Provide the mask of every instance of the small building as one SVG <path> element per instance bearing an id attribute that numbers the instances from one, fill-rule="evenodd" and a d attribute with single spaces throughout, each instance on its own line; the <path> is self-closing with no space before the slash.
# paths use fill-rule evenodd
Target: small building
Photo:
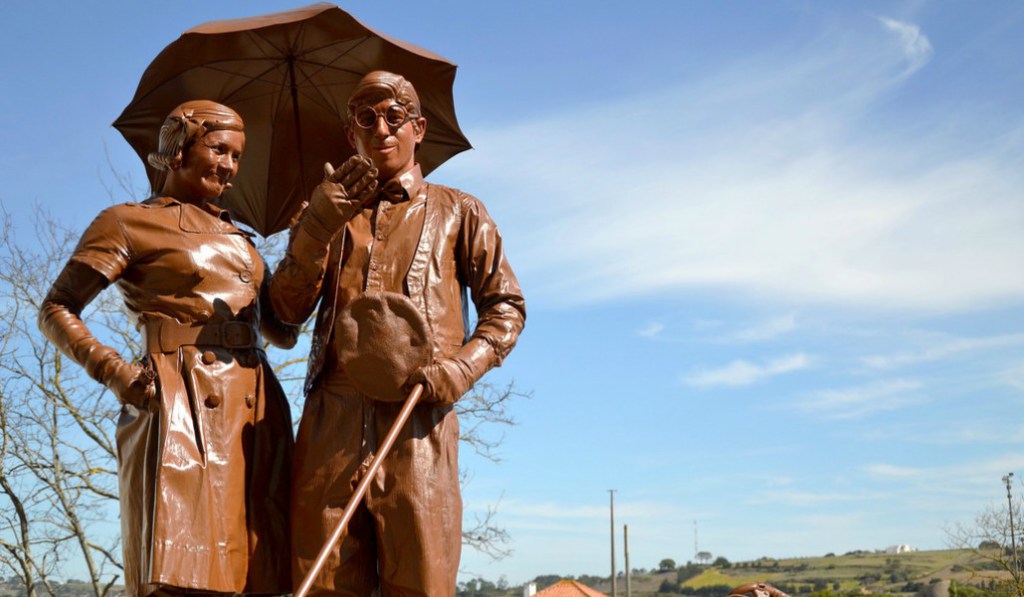
<path id="1" fill-rule="evenodd" d="M 912 552 L 917 551 L 917 549 L 909 545 L 903 544 L 896 544 L 898 545 L 893 545 L 886 548 L 885 553 L 890 554 L 896 554 Z"/>

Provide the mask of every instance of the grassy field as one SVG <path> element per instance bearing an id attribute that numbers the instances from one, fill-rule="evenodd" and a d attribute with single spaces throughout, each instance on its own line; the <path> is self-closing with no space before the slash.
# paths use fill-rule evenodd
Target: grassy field
<path id="1" fill-rule="evenodd" d="M 959 550 L 939 550 L 892 554 L 865 552 L 834 556 L 781 559 L 763 558 L 759 560 L 734 563 L 727 567 L 708 567 L 699 574 L 681 583 L 680 589 L 684 594 L 697 592 L 703 589 L 714 592 L 719 597 L 724 597 L 727 593 L 716 591 L 710 587 L 729 588 L 748 582 L 765 582 L 786 590 L 795 596 L 826 588 L 840 592 L 856 592 L 866 594 L 895 594 L 914 595 L 922 588 L 942 580 L 954 580 L 972 585 L 980 580 L 963 568 L 971 563 L 970 552 Z M 677 582 L 677 572 L 652 573 L 632 579 L 632 597 L 651 597 L 668 595 L 657 591 L 665 581 Z M 606 582 L 592 587 L 610 595 L 610 584 Z M 624 580 L 618 582 L 619 596 L 625 595 Z"/>
<path id="2" fill-rule="evenodd" d="M 727 569 L 710 569 L 683 584 L 697 588 L 710 585 L 737 585 L 746 582 L 767 582 L 773 584 L 811 584 L 826 582 L 831 589 L 836 582 L 843 589 L 869 585 L 888 590 L 894 590 L 910 582 L 929 583 L 932 578 L 947 579 L 953 577 L 952 568 L 967 563 L 968 553 L 956 550 L 914 552 L 899 554 L 869 553 L 811 558 L 783 559 L 764 559 L 751 562 L 740 562 Z"/>

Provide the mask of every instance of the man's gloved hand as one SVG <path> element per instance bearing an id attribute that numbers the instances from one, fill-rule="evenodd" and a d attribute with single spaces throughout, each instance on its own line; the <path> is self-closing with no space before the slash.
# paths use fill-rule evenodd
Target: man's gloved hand
<path id="1" fill-rule="evenodd" d="M 436 403 L 440 406 L 449 406 L 453 404 L 467 392 L 473 384 L 475 379 L 466 364 L 457 358 L 453 359 L 443 358 L 431 364 L 420 368 L 411 375 L 408 384 L 409 388 L 419 383 L 425 386 L 423 397 L 426 402 Z"/>
<path id="2" fill-rule="evenodd" d="M 301 226 L 314 238 L 325 243 L 330 242 L 338 231 L 352 218 L 359 209 L 375 195 L 377 188 L 377 170 L 369 159 L 358 154 L 351 157 L 336 171 L 330 163 L 324 163 L 325 180 L 312 191 L 308 207 L 301 221 Z"/>
<path id="3" fill-rule="evenodd" d="M 105 367 L 105 384 L 111 389 L 122 404 L 131 404 L 143 410 L 149 410 L 156 402 L 156 389 L 153 372 L 141 366 L 129 363 L 118 357 Z"/>

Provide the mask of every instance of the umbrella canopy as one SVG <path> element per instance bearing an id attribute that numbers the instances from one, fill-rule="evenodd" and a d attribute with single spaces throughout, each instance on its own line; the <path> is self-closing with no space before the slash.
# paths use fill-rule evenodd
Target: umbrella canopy
<path id="1" fill-rule="evenodd" d="M 323 179 L 323 162 L 338 164 L 354 153 L 344 134 L 348 96 L 361 77 L 372 70 L 388 70 L 402 75 L 415 85 L 428 124 L 425 138 L 416 154 L 425 174 L 470 145 L 457 124 L 452 93 L 456 65 L 436 54 L 373 30 L 331 3 L 319 3 L 303 8 L 256 17 L 212 22 L 195 27 L 167 46 L 145 70 L 133 100 L 114 123 L 145 164 L 147 155 L 157 149 L 159 129 L 166 115 L 180 103 L 194 99 L 208 99 L 234 108 L 245 120 L 246 145 L 239 172 L 232 180 L 233 188 L 225 192 L 222 203 L 235 217 L 265 236 L 286 228 L 311 189 Z M 155 184 L 157 171 L 146 165 L 150 181 Z"/>

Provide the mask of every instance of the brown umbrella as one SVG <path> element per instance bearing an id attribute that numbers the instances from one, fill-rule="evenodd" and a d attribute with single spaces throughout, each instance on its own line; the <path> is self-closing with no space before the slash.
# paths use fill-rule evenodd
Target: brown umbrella
<path id="1" fill-rule="evenodd" d="M 133 100 L 114 123 L 145 164 L 147 155 L 157 148 L 159 128 L 167 114 L 182 101 L 204 98 L 226 104 L 238 111 L 246 122 L 246 145 L 241 167 L 223 201 L 236 218 L 266 236 L 285 228 L 313 187 L 323 179 L 323 162 L 339 163 L 355 152 L 343 135 L 347 101 L 351 88 L 369 71 L 381 69 L 403 74 L 416 87 L 428 125 L 425 139 L 416 154 L 425 174 L 470 145 L 457 124 L 451 91 L 457 66 L 436 54 L 373 30 L 333 4 L 320 2 L 303 8 L 256 17 L 212 22 L 195 27 L 167 46 L 145 70 Z M 150 181 L 155 183 L 156 171 L 147 165 Z"/>

